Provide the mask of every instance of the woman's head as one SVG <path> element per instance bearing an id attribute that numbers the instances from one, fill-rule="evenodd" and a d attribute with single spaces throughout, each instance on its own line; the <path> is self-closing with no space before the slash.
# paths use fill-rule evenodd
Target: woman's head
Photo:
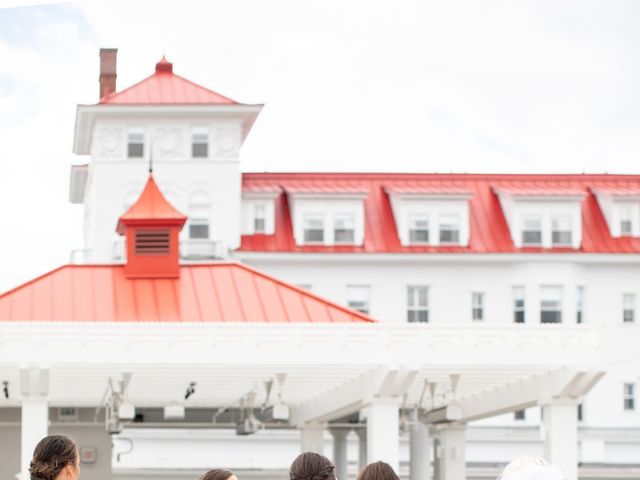
<path id="1" fill-rule="evenodd" d="M 31 480 L 53 480 L 59 477 L 62 480 L 77 480 L 80 471 L 78 450 L 73 440 L 64 435 L 51 435 L 44 438 L 36 445 L 31 463 L 29 469 Z"/>
<path id="2" fill-rule="evenodd" d="M 207 472 L 201 476 L 199 480 L 238 480 L 236 476 L 231 471 L 220 469 L 214 469 Z"/>
<path id="3" fill-rule="evenodd" d="M 561 472 L 557 467 L 550 465 L 547 461 L 542 458 L 534 457 L 518 457 L 506 466 L 499 477 L 499 480 L 563 480 L 563 476 Z"/>
<path id="4" fill-rule="evenodd" d="M 291 465 L 290 470 L 290 480 L 336 480 L 335 473 L 335 467 L 326 457 L 312 452 L 305 452 L 298 456 Z"/>
<path id="5" fill-rule="evenodd" d="M 356 480 L 399 480 L 398 476 L 390 465 L 382 461 L 378 461 L 370 464 L 363 468 L 359 474 Z"/>

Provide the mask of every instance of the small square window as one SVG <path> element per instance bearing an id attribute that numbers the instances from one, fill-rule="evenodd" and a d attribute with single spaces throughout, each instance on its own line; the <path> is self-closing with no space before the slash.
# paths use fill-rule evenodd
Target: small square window
<path id="1" fill-rule="evenodd" d="M 429 242 L 429 221 L 428 217 L 420 215 L 411 215 L 409 218 L 409 243 L 414 244 L 425 244 Z"/>
<path id="2" fill-rule="evenodd" d="M 441 244 L 459 244 L 460 226 L 460 218 L 456 215 L 443 215 L 439 217 L 439 240 Z"/>
<path id="3" fill-rule="evenodd" d="M 407 303 L 408 322 L 412 323 L 416 322 L 425 323 L 429 322 L 428 297 L 428 286 L 409 286 L 407 289 L 408 296 Z"/>
<path id="4" fill-rule="evenodd" d="M 142 158 L 144 155 L 144 133 L 140 132 L 129 132 L 128 137 L 127 152 L 128 158 Z"/>
<path id="5" fill-rule="evenodd" d="M 484 293 L 478 292 L 472 292 L 472 319 L 475 321 L 482 321 L 484 318 Z"/>
<path id="6" fill-rule="evenodd" d="M 324 217 L 319 214 L 309 214 L 304 216 L 303 221 L 304 239 L 304 243 L 308 244 L 319 243 L 324 243 Z"/>
<path id="7" fill-rule="evenodd" d="M 366 314 L 368 314 L 370 309 L 370 287 L 365 285 L 358 285 L 356 286 L 347 286 L 347 297 L 348 307 Z"/>
<path id="8" fill-rule="evenodd" d="M 523 217 L 522 238 L 522 244 L 526 246 L 538 246 L 542 244 L 542 223 L 540 217 Z"/>
<path id="9" fill-rule="evenodd" d="M 543 286 L 540 291 L 541 295 L 541 300 L 540 307 L 541 317 L 540 319 L 541 323 L 561 323 L 562 319 L 562 287 L 548 286 Z"/>
<path id="10" fill-rule="evenodd" d="M 208 158 L 208 134 L 203 132 L 199 132 L 197 133 L 193 133 L 192 138 L 192 158 Z"/>
<path id="11" fill-rule="evenodd" d="M 522 421 L 526 420 L 526 411 L 524 410 L 518 410 L 514 412 L 514 420 L 518 421 Z"/>
<path id="12" fill-rule="evenodd" d="M 253 220 L 254 226 L 254 233 L 258 234 L 266 232 L 266 206 L 263 204 L 254 204 L 254 216 Z"/>
<path id="13" fill-rule="evenodd" d="M 571 217 L 567 216 L 552 217 L 552 246 L 569 246 L 572 242 L 572 226 Z"/>
<path id="14" fill-rule="evenodd" d="M 635 322 L 636 295 L 632 293 L 624 293 L 623 296 L 623 323 L 631 323 Z"/>
<path id="15" fill-rule="evenodd" d="M 345 214 L 336 214 L 334 217 L 334 243 L 339 244 L 354 244 L 355 232 L 354 228 L 355 220 L 353 214 L 343 213 Z"/>

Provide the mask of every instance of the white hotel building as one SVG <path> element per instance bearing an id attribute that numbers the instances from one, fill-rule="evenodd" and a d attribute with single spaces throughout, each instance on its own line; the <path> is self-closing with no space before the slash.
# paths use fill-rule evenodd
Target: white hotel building
<path id="1" fill-rule="evenodd" d="M 322 451 L 335 461 L 340 479 L 352 478 L 364 460 L 386 459 L 410 479 L 495 478 L 501 466 L 519 455 L 545 456 L 562 467 L 568 480 L 640 478 L 640 406 L 637 399 L 640 370 L 640 176 L 626 175 L 522 175 L 362 173 L 241 173 L 240 149 L 262 107 L 234 101 L 176 75 L 167 59 L 160 60 L 153 75 L 122 91 L 115 91 L 115 50 L 101 50 L 100 103 L 78 106 L 73 151 L 90 159 L 72 168 L 70 199 L 85 206 L 85 249 L 72 252 L 72 263 L 0 296 L 0 378 L 10 390 L 0 402 L 0 480 L 23 470 L 34 440 L 47 431 L 69 431 L 84 450 L 83 479 L 195 478 L 207 467 L 228 466 L 245 478 L 281 479 L 300 448 Z"/>

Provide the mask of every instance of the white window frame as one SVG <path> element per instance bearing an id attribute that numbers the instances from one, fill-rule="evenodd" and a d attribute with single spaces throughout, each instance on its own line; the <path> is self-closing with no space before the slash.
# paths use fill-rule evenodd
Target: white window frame
<path id="1" fill-rule="evenodd" d="M 190 241 L 207 241 L 211 239 L 211 225 L 210 220 L 211 210 L 211 206 L 206 204 L 189 204 L 187 209 L 188 213 L 187 236 Z M 198 227 L 206 226 L 207 236 L 205 237 L 192 237 L 191 226 Z M 192 212 L 198 212 L 194 215 Z"/>
<path id="2" fill-rule="evenodd" d="M 325 243 L 326 237 L 326 223 L 325 215 L 321 212 L 305 212 L 302 217 L 302 222 L 303 244 L 306 245 L 321 245 Z M 318 240 L 307 240 L 307 231 L 314 231 L 322 233 L 322 238 Z M 307 228 L 309 222 L 313 222 L 315 221 L 319 221 L 320 225 L 313 228 Z"/>
<path id="3" fill-rule="evenodd" d="M 633 324 L 636 322 L 637 302 L 637 295 L 631 292 L 623 293 L 622 299 L 623 307 L 623 323 L 628 324 Z"/>
<path id="4" fill-rule="evenodd" d="M 563 323 L 563 296 L 564 290 L 562 286 L 552 285 L 542 285 L 540 288 L 540 323 L 551 324 L 559 324 Z M 543 321 L 545 316 L 545 312 L 557 312 L 558 321 Z M 557 308 L 549 308 L 549 304 L 545 307 L 545 303 L 555 302 L 557 304 Z M 551 292 L 555 292 L 555 295 L 550 295 Z"/>
<path id="5" fill-rule="evenodd" d="M 472 300 L 472 321 L 484 321 L 484 309 L 485 311 L 484 302 L 484 292 L 476 291 L 471 293 Z"/>
<path id="6" fill-rule="evenodd" d="M 127 134 L 126 151 L 126 155 L 127 159 L 144 159 L 146 154 L 146 133 L 144 128 L 139 128 L 133 127 L 128 129 Z M 141 154 L 132 156 L 130 153 L 130 147 L 133 145 L 141 145 Z M 136 137 L 137 141 L 133 141 L 131 137 Z"/>
<path id="7" fill-rule="evenodd" d="M 431 237 L 430 225 L 430 218 L 428 214 L 413 213 L 408 215 L 408 232 L 407 237 L 410 245 L 429 245 Z M 412 238 L 414 235 L 414 231 L 416 237 L 422 232 L 426 232 L 426 240 L 419 240 Z M 419 228 L 419 223 L 424 222 L 426 223 L 426 228 Z"/>
<path id="8" fill-rule="evenodd" d="M 454 213 L 441 213 L 438 217 L 438 240 L 440 245 L 460 245 L 460 228 L 461 220 L 459 215 Z M 456 238 L 452 240 L 443 240 L 443 232 L 451 232 Z"/>
<path id="9" fill-rule="evenodd" d="M 195 160 L 205 160 L 209 158 L 210 154 L 210 144 L 209 129 L 206 127 L 193 127 L 192 129 L 190 141 L 190 150 L 191 158 Z M 194 151 L 197 145 L 205 145 L 205 155 L 195 155 Z M 204 142 L 201 140 L 204 139 Z"/>
<path id="10" fill-rule="evenodd" d="M 564 214 L 559 215 L 551 215 L 551 225 L 552 247 L 571 247 L 573 243 L 573 233 L 575 229 L 572 224 L 572 219 L 570 215 Z M 568 241 L 557 241 L 553 238 L 556 234 L 561 235 L 568 233 Z M 563 222 L 567 222 L 568 226 L 568 229 L 561 229 L 559 225 Z"/>
<path id="11" fill-rule="evenodd" d="M 526 290 L 524 286 L 512 286 L 513 323 L 522 324 L 526 323 Z M 518 315 L 521 311 L 522 315 L 522 322 L 517 322 Z M 518 305 L 518 301 L 522 301 L 522 306 Z"/>
<path id="12" fill-rule="evenodd" d="M 371 289 L 370 285 L 358 284 L 353 284 L 351 285 L 347 285 L 347 305 L 350 309 L 358 311 L 369 315 L 371 307 Z"/>
<path id="13" fill-rule="evenodd" d="M 262 202 L 257 202 L 253 204 L 253 214 L 252 218 L 253 228 L 253 234 L 265 234 L 267 231 L 267 205 Z M 258 223 L 259 221 L 263 222 L 261 228 L 258 228 Z"/>
<path id="14" fill-rule="evenodd" d="M 424 285 L 407 285 L 407 323 L 429 323 L 429 287 Z M 421 296 L 424 301 L 425 302 L 421 302 Z"/>
<path id="15" fill-rule="evenodd" d="M 636 383 L 623 383 L 623 411 L 636 411 Z"/>
<path id="16" fill-rule="evenodd" d="M 333 243 L 336 245 L 353 245 L 355 242 L 355 232 L 356 216 L 354 212 L 334 212 L 332 218 L 332 225 Z M 338 230 L 351 231 L 351 240 L 338 240 Z M 347 220 L 347 224 L 351 223 L 350 224 L 350 228 L 338 228 L 338 223 L 343 220 Z"/>
<path id="17" fill-rule="evenodd" d="M 524 214 L 521 219 L 521 226 L 520 231 L 521 245 L 524 247 L 541 247 L 543 244 L 543 239 L 544 235 L 543 228 L 543 220 L 541 215 L 529 214 Z M 525 242 L 525 234 L 528 232 L 539 232 L 540 238 L 539 242 Z M 526 228 L 527 222 L 538 222 L 538 229 L 530 228 Z"/>
<path id="18" fill-rule="evenodd" d="M 582 286 L 576 286 L 576 324 L 580 324 L 584 323 L 584 294 L 585 288 Z"/>

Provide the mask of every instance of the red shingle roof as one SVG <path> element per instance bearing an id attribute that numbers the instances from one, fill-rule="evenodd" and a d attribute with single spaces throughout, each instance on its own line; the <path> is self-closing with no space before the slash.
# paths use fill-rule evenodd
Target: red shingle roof
<path id="1" fill-rule="evenodd" d="M 169 104 L 179 105 L 198 104 L 221 105 L 238 105 L 238 102 L 210 90 L 173 73 L 173 65 L 164 58 L 157 63 L 154 74 L 120 92 L 114 92 L 100 99 L 99 103 L 119 105 L 128 104 L 164 105 Z"/>
<path id="2" fill-rule="evenodd" d="M 168 279 L 130 279 L 125 276 L 124 265 L 69 265 L 61 267 L 12 290 L 0 295 L 0 321 L 152 322 L 326 322 L 345 323 L 373 322 L 369 316 L 327 301 L 307 291 L 278 280 L 244 265 L 235 263 L 182 265 L 180 278 Z"/>
<path id="3" fill-rule="evenodd" d="M 628 175 L 522 175 L 345 173 L 244 173 L 243 178 L 243 190 L 257 190 L 263 185 L 279 185 L 285 191 L 323 190 L 327 192 L 349 190 L 366 191 L 365 208 L 365 237 L 363 246 L 325 246 L 319 245 L 297 246 L 293 236 L 292 223 L 287 196 L 283 193 L 276 200 L 276 231 L 274 235 L 243 235 L 240 251 L 271 252 L 333 252 L 356 253 L 492 253 L 541 252 L 577 252 L 573 249 L 563 248 L 542 249 L 530 247 L 519 249 L 514 246 L 495 189 L 539 195 L 582 195 L 582 245 L 578 252 L 589 253 L 640 253 L 640 238 L 623 237 L 612 238 L 592 190 L 607 189 L 622 192 L 636 192 L 640 190 L 640 176 Z M 408 193 L 424 192 L 453 193 L 470 193 L 470 242 L 468 246 L 402 246 L 399 240 L 387 190 Z"/>

